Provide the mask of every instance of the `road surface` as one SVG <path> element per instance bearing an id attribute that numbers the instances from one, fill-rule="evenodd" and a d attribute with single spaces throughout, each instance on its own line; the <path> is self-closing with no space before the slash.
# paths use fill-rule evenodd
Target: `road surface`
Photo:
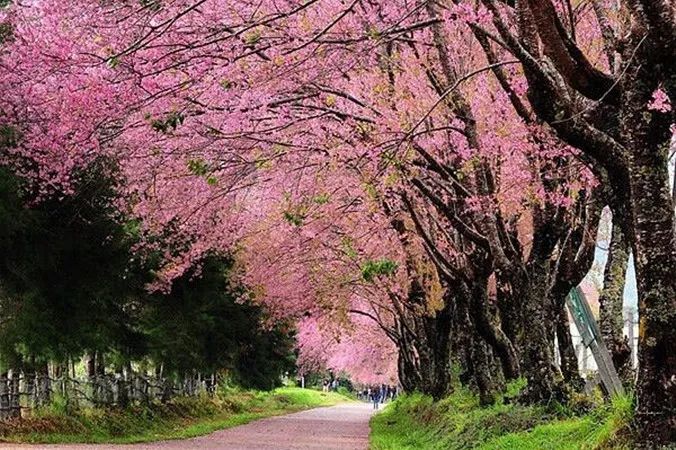
<path id="1" fill-rule="evenodd" d="M 328 450 L 364 450 L 368 449 L 369 420 L 373 412 L 372 405 L 365 403 L 350 403 L 331 407 L 319 408 L 282 416 L 271 417 L 192 439 L 167 441 L 142 444 L 126 445 L 25 445 L 0 444 L 0 449 L 40 449 L 45 448 L 51 450 L 102 449 L 113 448 L 123 450 L 166 449 L 272 450 L 303 450 L 307 449 Z"/>

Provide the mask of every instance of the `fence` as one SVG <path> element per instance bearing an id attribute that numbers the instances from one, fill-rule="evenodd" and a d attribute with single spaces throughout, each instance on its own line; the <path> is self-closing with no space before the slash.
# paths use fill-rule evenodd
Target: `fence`
<path id="1" fill-rule="evenodd" d="M 218 380 L 214 374 L 206 377 L 198 373 L 185 376 L 179 379 L 171 379 L 149 375 L 145 373 L 126 370 L 115 374 L 101 374 L 89 377 L 78 377 L 67 375 L 56 377 L 51 376 L 47 373 L 29 373 L 11 370 L 0 375 L 0 419 L 23 416 L 36 408 L 47 405 L 57 397 L 69 407 L 94 406 L 123 406 L 133 403 L 149 403 L 155 401 L 166 402 L 176 396 L 194 397 L 201 395 L 214 395 Z"/>

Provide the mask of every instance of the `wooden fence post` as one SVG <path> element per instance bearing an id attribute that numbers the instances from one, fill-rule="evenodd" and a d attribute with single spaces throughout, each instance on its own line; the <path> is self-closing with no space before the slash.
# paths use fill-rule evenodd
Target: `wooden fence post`
<path id="1" fill-rule="evenodd" d="M 0 373 L 0 418 L 4 419 L 10 416 L 10 403 L 9 380 L 9 375 L 7 371 L 3 371 L 5 372 Z"/>
<path id="2" fill-rule="evenodd" d="M 600 378 L 607 392 L 611 395 L 624 393 L 624 389 L 615 368 L 609 353 L 601 336 L 600 330 L 582 290 L 578 287 L 574 287 L 566 300 L 567 305 L 579 331 L 584 345 L 590 349 L 596 361 Z"/>
<path id="3" fill-rule="evenodd" d="M 9 390 L 10 395 L 9 400 L 9 417 L 21 417 L 20 390 L 20 378 L 21 376 L 19 371 L 13 369 L 10 371 Z"/>

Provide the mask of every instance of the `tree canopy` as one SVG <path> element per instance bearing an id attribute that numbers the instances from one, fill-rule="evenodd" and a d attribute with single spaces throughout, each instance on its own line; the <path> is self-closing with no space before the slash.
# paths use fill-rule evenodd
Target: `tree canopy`
<path id="1" fill-rule="evenodd" d="M 33 0 L 4 7 L 0 84 L 4 163 L 24 179 L 37 206 L 61 195 L 76 198 L 89 168 L 101 159 L 114 161 L 120 177 L 113 208 L 126 213 L 138 236 L 131 252 L 156 254 L 155 278 L 145 285 L 149 291 L 172 292 L 166 302 L 153 306 L 158 313 L 173 303 L 199 324 L 201 308 L 212 308 L 190 293 L 217 282 L 206 271 L 203 285 L 184 287 L 211 254 L 230 255 L 252 302 L 263 305 L 272 319 L 299 323 L 300 348 L 312 352 L 300 361 L 332 361 L 335 369 L 360 366 L 396 349 L 396 377 L 406 390 L 420 390 L 439 399 L 449 392 L 452 362 L 466 370 L 461 377 L 478 390 L 484 403 L 492 402 L 506 379 L 527 378 L 526 402 L 565 401 L 580 383 L 565 310 L 565 298 L 591 268 L 602 209 L 612 210 L 616 255 L 634 254 L 638 280 L 640 325 L 636 420 L 643 435 L 664 443 L 675 439 L 676 230 L 668 167 L 674 132 L 676 18 L 668 0 L 554 2 L 550 0 L 417 2 L 337 1 L 160 0 L 116 3 L 79 1 Z M 171 336 L 170 319 L 155 331 Z M 380 373 L 395 376 L 385 357 Z M 214 334 L 192 335 L 196 343 Z M 382 346 L 361 346 L 367 339 Z"/>

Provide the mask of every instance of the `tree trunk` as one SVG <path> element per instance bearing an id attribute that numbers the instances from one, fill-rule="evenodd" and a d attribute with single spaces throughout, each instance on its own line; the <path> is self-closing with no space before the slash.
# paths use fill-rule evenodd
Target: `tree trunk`
<path id="1" fill-rule="evenodd" d="M 472 368 L 471 356 L 473 344 L 473 331 L 471 328 L 471 319 L 466 312 L 466 308 L 459 304 L 457 310 L 452 333 L 452 361 L 459 368 L 458 379 L 459 383 L 465 386 L 471 385 L 474 376 Z"/>
<path id="2" fill-rule="evenodd" d="M 667 160 L 671 133 L 672 115 L 645 109 L 657 85 L 650 82 L 651 74 L 641 70 L 640 65 L 634 65 L 627 74 L 621 133 L 630 153 L 629 157 L 631 204 L 632 247 L 635 260 L 639 300 L 639 341 L 638 346 L 639 372 L 637 380 L 637 409 L 635 417 L 641 436 L 641 444 L 656 445 L 676 441 L 676 330 L 676 232 L 674 220 L 674 208 L 668 182 Z"/>
<path id="3" fill-rule="evenodd" d="M 416 311 L 405 311 L 403 308 L 398 317 L 398 344 L 399 349 L 398 368 L 401 383 L 406 392 L 417 391 L 431 396 L 436 400 L 446 397 L 452 391 L 451 374 L 451 334 L 455 304 L 452 298 L 444 298 L 442 308 L 434 310 L 427 305 L 427 297 L 421 283 L 411 283 L 407 304 Z"/>
<path id="4" fill-rule="evenodd" d="M 530 263 L 528 280 L 521 280 L 521 288 L 514 291 L 521 296 L 522 314 L 524 322 L 524 332 L 521 344 L 522 370 L 527 379 L 528 385 L 523 397 L 526 402 L 533 403 L 546 403 L 554 399 L 561 400 L 561 392 L 555 369 L 553 357 L 553 349 L 550 343 L 550 332 L 557 324 L 549 322 L 548 305 L 548 291 L 547 262 L 536 258 Z"/>
<path id="5" fill-rule="evenodd" d="M 398 351 L 398 376 L 404 392 L 411 393 L 416 391 L 421 382 L 421 377 L 418 362 L 418 357 L 413 344 L 414 338 L 410 334 L 406 325 L 401 322 L 405 319 L 400 318 L 398 322 L 398 333 L 400 338 L 397 343 Z"/>
<path id="6" fill-rule="evenodd" d="M 87 375 L 90 380 L 94 378 L 96 375 L 96 354 L 95 352 L 91 352 L 86 355 L 86 369 Z"/>
<path id="7" fill-rule="evenodd" d="M 556 334 L 558 343 L 558 347 L 561 363 L 561 371 L 565 381 L 570 385 L 573 390 L 580 391 L 584 386 L 583 380 L 579 373 L 578 361 L 570 331 L 568 316 L 565 306 L 559 309 L 559 315 L 556 327 Z"/>
<path id="8" fill-rule="evenodd" d="M 507 380 L 512 380 L 520 377 L 520 367 L 518 357 L 514 345 L 500 327 L 494 312 L 490 312 L 489 300 L 487 290 L 487 285 L 484 279 L 474 284 L 471 292 L 472 306 L 470 310 L 473 321 L 480 335 L 491 347 L 500 360 L 501 365 L 504 376 Z"/>
<path id="9" fill-rule="evenodd" d="M 523 62 L 529 86 L 528 97 L 538 117 L 553 126 L 564 140 L 579 149 L 597 173 L 607 172 L 615 194 L 629 209 L 627 231 L 635 258 L 639 299 L 639 372 L 637 386 L 637 407 L 635 418 L 641 437 L 638 445 L 653 447 L 676 441 L 676 286 L 676 232 L 674 220 L 674 207 L 668 185 L 667 156 L 674 119 L 674 111 L 655 111 L 648 107 L 657 88 L 665 87 L 673 106 L 676 99 L 676 65 L 673 55 L 676 41 L 673 16 L 666 1 L 649 1 L 629 2 L 630 28 L 614 48 L 622 53 L 623 71 L 616 79 L 585 70 L 591 66 L 553 19 L 557 12 L 550 2 L 531 0 L 517 3 L 516 23 L 519 27 L 521 42 L 516 41 L 505 24 L 497 20 L 498 31 Z M 560 79 L 587 98 L 600 101 L 596 113 L 603 119 L 591 122 L 570 105 L 570 90 L 558 86 Z M 553 65 L 543 68 L 537 64 L 543 56 L 541 47 Z M 496 11 L 495 2 L 485 2 Z"/>
<path id="10" fill-rule="evenodd" d="M 408 380 L 418 382 L 413 390 L 432 396 L 435 400 L 439 400 L 450 394 L 452 390 L 451 369 L 451 336 L 452 314 L 452 303 L 448 300 L 446 305 L 433 316 L 426 315 L 421 317 L 413 318 L 416 336 L 415 345 L 415 351 L 418 357 L 416 375 L 410 376 Z"/>
<path id="11" fill-rule="evenodd" d="M 461 376 L 461 381 L 466 385 L 475 388 L 478 392 L 481 405 L 488 405 L 494 403 L 495 399 L 495 387 L 492 381 L 487 357 L 488 347 L 481 337 L 478 333 L 475 325 L 472 320 L 470 312 L 470 306 L 467 301 L 460 299 L 458 302 L 458 311 L 456 322 L 456 335 L 461 336 L 465 357 L 463 368 L 464 372 Z"/>
<path id="12" fill-rule="evenodd" d="M 631 383 L 632 378 L 631 355 L 631 349 L 623 334 L 623 296 L 627 266 L 629 256 L 627 243 L 618 220 L 613 218 L 612 234 L 604 274 L 604 287 L 599 298 L 600 318 L 600 329 L 604 342 L 611 353 L 612 359 L 618 374 L 625 384 Z"/>
<path id="13" fill-rule="evenodd" d="M 654 442 L 676 442 L 676 421 L 674 417 L 676 406 L 676 262 L 673 249 L 676 244 L 664 224 L 655 223 L 655 217 L 648 208 L 644 208 L 648 211 L 640 211 L 636 213 L 637 240 L 634 251 L 639 295 L 639 332 L 638 351 L 639 371 L 637 385 L 637 420 L 646 439 L 658 439 Z M 649 241 L 648 235 L 653 235 L 655 243 Z M 671 246 L 671 254 L 666 254 Z M 644 199 L 638 202 L 648 202 Z"/>
<path id="14" fill-rule="evenodd" d="M 501 324 L 501 328 L 513 346 L 518 356 L 520 353 L 519 346 L 523 332 L 523 321 L 521 315 L 521 310 L 520 303 L 517 298 L 513 295 L 509 281 L 505 277 L 497 276 L 496 278 L 498 307 Z"/>
<path id="15" fill-rule="evenodd" d="M 473 340 L 472 354 L 472 363 L 475 379 L 479 393 L 480 404 L 484 406 L 495 404 L 495 398 L 496 386 L 491 376 L 489 359 L 488 354 L 489 350 L 484 340 L 476 333 Z"/>

